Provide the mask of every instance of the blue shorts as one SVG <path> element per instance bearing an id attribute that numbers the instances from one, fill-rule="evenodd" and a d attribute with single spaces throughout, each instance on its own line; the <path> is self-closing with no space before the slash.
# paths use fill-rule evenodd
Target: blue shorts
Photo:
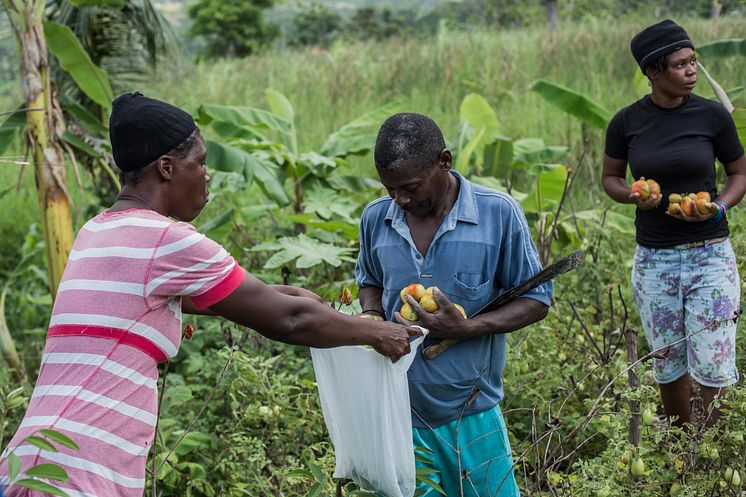
<path id="1" fill-rule="evenodd" d="M 650 349 L 664 348 L 665 359 L 653 359 L 654 380 L 663 384 L 673 382 L 687 373 L 702 386 L 722 387 L 734 384 L 738 381 L 735 352 L 736 328 L 735 317 L 740 305 L 740 283 L 734 252 L 730 240 L 693 248 L 683 246 L 661 249 L 637 246 L 631 280 L 636 303 Z M 674 342 L 692 334 L 687 340 L 667 347 Z"/>
<path id="2" fill-rule="evenodd" d="M 433 429 L 429 428 L 413 428 L 413 439 L 415 448 L 424 447 L 433 452 L 424 457 L 432 460 L 433 465 L 417 460 L 417 468 L 432 468 L 439 472 L 427 476 L 442 487 L 448 497 L 462 495 L 461 488 L 465 497 L 518 497 L 519 493 L 514 476 L 512 455 L 508 438 L 507 429 L 498 404 L 492 409 L 464 417 Z M 417 491 L 425 491 L 420 497 L 443 497 L 429 485 L 422 483 L 417 486 Z M 455 447 L 461 452 L 460 466 Z M 465 477 L 460 479 L 459 468 Z"/>

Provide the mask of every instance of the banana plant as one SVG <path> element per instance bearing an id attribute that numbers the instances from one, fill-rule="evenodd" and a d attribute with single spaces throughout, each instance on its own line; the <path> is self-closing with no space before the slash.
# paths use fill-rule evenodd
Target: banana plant
<path id="1" fill-rule="evenodd" d="M 568 156 L 568 147 L 547 145 L 541 138 L 531 138 L 511 139 L 500 134 L 495 112 L 484 97 L 471 93 L 464 98 L 460 111 L 461 123 L 459 127 L 456 152 L 456 168 L 479 184 L 500 190 L 505 190 L 519 202 L 532 226 L 542 262 L 547 263 L 551 257 L 553 247 L 555 252 L 568 244 L 577 245 L 581 243 L 583 232 L 569 215 L 563 215 L 564 201 L 571 186 L 572 172 L 560 162 Z"/>
<path id="2" fill-rule="evenodd" d="M 736 109 L 732 103 L 732 99 L 739 95 L 743 90 L 742 86 L 730 91 L 725 91 L 711 75 L 700 60 L 698 60 L 698 66 L 704 75 L 719 100 L 732 114 L 735 120 L 741 142 L 746 144 L 746 110 L 742 109 Z M 700 46 L 695 50 L 701 59 L 716 59 L 725 58 L 733 56 L 742 56 L 746 55 L 746 38 L 736 38 L 717 40 Z"/>
<path id="3" fill-rule="evenodd" d="M 211 166 L 216 170 L 240 173 L 248 185 L 255 181 L 266 196 L 280 206 L 292 205 L 294 214 L 302 214 L 305 191 L 317 184 L 334 190 L 329 178 L 331 173 L 340 166 L 348 165 L 344 158 L 350 155 L 367 153 L 374 142 L 374 128 L 399 107 L 396 103 L 385 105 L 351 122 L 329 135 L 319 152 L 299 150 L 294 108 L 289 100 L 279 92 L 270 88 L 264 91 L 270 110 L 249 107 L 202 104 L 198 110 L 198 121 L 201 126 L 209 126 L 221 137 L 221 141 L 206 140 Z M 360 182 L 351 177 L 342 176 L 342 181 L 349 185 Z M 285 181 L 290 181 L 291 195 L 285 189 Z"/>
<path id="4" fill-rule="evenodd" d="M 45 1 L 40 0 L 1 0 L 7 14 L 17 43 L 24 91 L 24 103 L 20 111 L 25 113 L 25 130 L 32 155 L 45 240 L 47 267 L 50 291 L 54 295 L 62 275 L 73 240 L 72 221 L 69 196 L 67 191 L 63 147 L 59 135 L 64 126 L 59 103 L 50 89 L 47 41 L 45 37 L 44 16 Z M 19 122 L 17 116 L 11 115 L 10 119 Z"/>

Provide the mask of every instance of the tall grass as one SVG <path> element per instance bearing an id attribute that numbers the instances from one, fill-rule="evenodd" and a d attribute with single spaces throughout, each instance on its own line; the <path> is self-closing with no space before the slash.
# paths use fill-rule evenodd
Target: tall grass
<path id="1" fill-rule="evenodd" d="M 399 100 L 403 110 L 419 112 L 432 116 L 449 136 L 455 135 L 460 100 L 469 92 L 478 92 L 487 98 L 497 110 L 503 134 L 513 137 L 540 136 L 549 142 L 577 145 L 580 139 L 578 124 L 528 90 L 529 83 L 538 78 L 545 78 L 588 94 L 613 112 L 639 97 L 632 81 L 637 68 L 629 50 L 629 40 L 643 25 L 590 20 L 580 24 L 567 24 L 555 33 L 539 28 L 497 31 L 478 29 L 468 32 L 441 31 L 430 39 L 393 39 L 382 42 L 338 44 L 327 50 L 312 48 L 300 51 L 288 51 L 238 60 L 213 61 L 188 64 L 152 82 L 147 89 L 152 93 L 192 109 L 203 102 L 237 105 L 264 106 L 263 89 L 272 87 L 286 94 L 295 105 L 302 147 L 311 148 L 319 147 L 328 133 L 364 112 L 391 100 Z M 744 35 L 742 18 L 714 21 L 692 20 L 683 23 L 696 43 Z M 727 88 L 746 83 L 746 65 L 741 57 L 708 62 L 708 68 Z M 703 78 L 696 92 L 706 96 L 712 94 Z"/>
<path id="2" fill-rule="evenodd" d="M 613 112 L 640 97 L 632 81 L 637 69 L 628 47 L 631 38 L 643 25 L 629 21 L 614 23 L 591 19 L 581 23 L 565 24 L 555 34 L 541 27 L 496 31 L 479 28 L 468 32 L 443 30 L 428 39 L 392 39 L 382 42 L 359 42 L 333 45 L 329 50 L 315 48 L 270 53 L 239 60 L 200 61 L 175 61 L 169 66 L 161 65 L 160 73 L 142 88 L 147 94 L 164 99 L 193 111 L 202 102 L 265 107 L 264 89 L 271 86 L 287 95 L 295 107 L 301 148 L 317 150 L 330 132 L 365 112 L 390 101 L 399 101 L 403 110 L 427 114 L 439 123 L 452 147 L 455 141 L 459 105 L 466 93 L 480 92 L 496 109 L 502 134 L 513 138 L 540 137 L 549 143 L 571 146 L 570 166 L 586 150 L 586 183 L 594 186 L 602 152 L 603 131 L 591 130 L 584 135 L 578 122 L 527 90 L 533 80 L 543 77 L 587 94 Z M 681 21 L 696 43 L 744 35 L 743 17 L 711 21 L 696 19 Z M 704 62 L 726 89 L 746 83 L 746 64 L 743 57 Z M 0 200 L 3 212 L 21 212 L 34 219 L 37 208 L 34 195 L 7 195 Z M 20 98 L 20 82 L 15 88 L 4 84 L 0 93 L 0 109 L 15 109 Z M 17 166 L 0 164 L 0 181 L 6 186 L 17 179 Z M 0 233 L 17 232 L 18 218 L 2 216 Z M 374 175 L 369 157 L 355 160 L 357 169 Z M 696 91 L 703 96 L 713 95 L 703 77 Z M 32 171 L 27 171 L 23 189 L 33 189 Z M 743 96 L 735 103 L 746 106 Z M 85 199 L 73 198 L 84 205 Z"/>

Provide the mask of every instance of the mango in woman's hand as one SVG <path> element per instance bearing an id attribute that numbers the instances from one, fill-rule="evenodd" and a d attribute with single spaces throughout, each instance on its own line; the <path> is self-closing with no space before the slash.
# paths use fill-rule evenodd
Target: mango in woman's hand
<path id="1" fill-rule="evenodd" d="M 700 214 L 708 214 L 710 211 L 710 202 L 708 199 L 702 198 L 698 198 L 695 202 L 697 210 Z"/>
<path id="2" fill-rule="evenodd" d="M 649 179 L 648 178 L 647 182 L 649 186 L 649 195 L 653 196 L 657 196 L 660 195 L 661 191 L 660 186 L 655 180 Z"/>
<path id="3" fill-rule="evenodd" d="M 689 196 L 687 196 L 682 198 L 680 205 L 681 209 L 685 216 L 692 216 L 696 208 L 695 205 L 695 201 Z"/>
<path id="4" fill-rule="evenodd" d="M 650 184 L 646 181 L 644 177 L 642 177 L 633 183 L 631 187 L 631 194 L 638 194 L 638 198 L 641 200 L 645 200 L 648 199 L 651 193 Z"/>

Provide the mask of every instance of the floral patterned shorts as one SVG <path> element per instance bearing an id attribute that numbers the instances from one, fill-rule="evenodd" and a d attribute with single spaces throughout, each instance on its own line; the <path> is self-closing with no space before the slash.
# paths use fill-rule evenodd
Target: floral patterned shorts
<path id="1" fill-rule="evenodd" d="M 682 246 L 662 249 L 637 246 L 631 278 L 635 300 L 651 350 L 660 349 L 665 358 L 653 358 L 653 370 L 655 381 L 664 384 L 675 381 L 688 372 L 701 386 L 722 387 L 737 383 L 739 376 L 736 366 L 735 352 L 736 328 L 735 317 L 740 305 L 740 282 L 734 253 L 730 239 L 722 242 L 695 248 Z M 686 340 L 672 344 L 688 336 Z"/>

